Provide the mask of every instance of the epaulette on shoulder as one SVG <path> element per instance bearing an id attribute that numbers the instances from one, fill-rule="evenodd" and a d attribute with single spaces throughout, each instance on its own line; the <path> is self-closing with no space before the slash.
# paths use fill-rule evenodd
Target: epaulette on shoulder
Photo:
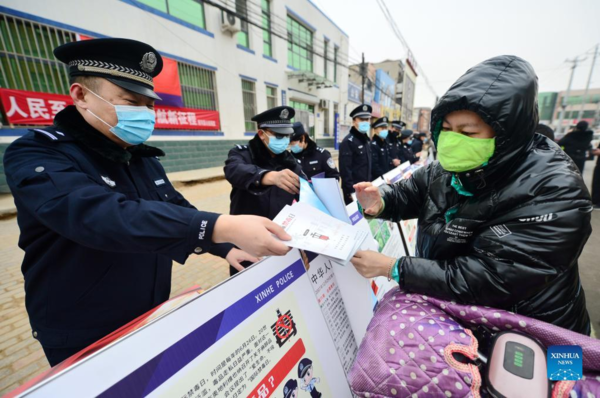
<path id="1" fill-rule="evenodd" d="M 324 148 L 317 146 L 316 148 L 319 152 L 323 153 L 325 150 Z"/>
<path id="2" fill-rule="evenodd" d="M 246 145 L 241 145 L 237 144 L 235 145 L 238 150 L 244 150 L 248 149 L 248 146 Z"/>
<path id="3" fill-rule="evenodd" d="M 352 136 L 348 137 L 349 142 L 350 141 L 353 141 L 353 138 L 355 137 Z"/>
<path id="4" fill-rule="evenodd" d="M 56 142 L 68 140 L 67 135 L 53 127 L 50 127 L 42 129 L 29 129 L 34 132 L 36 136 L 40 137 L 52 142 Z"/>

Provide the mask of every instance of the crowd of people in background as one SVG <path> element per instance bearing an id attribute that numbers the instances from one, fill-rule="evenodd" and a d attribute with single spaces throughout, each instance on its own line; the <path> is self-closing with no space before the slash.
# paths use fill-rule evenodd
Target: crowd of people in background
<path id="1" fill-rule="evenodd" d="M 591 197 L 595 209 L 600 209 L 600 141 L 595 149 L 592 144 L 595 133 L 591 130 L 588 121 L 579 121 L 566 135 L 557 140 L 553 129 L 545 124 L 539 124 L 536 129 L 536 133 L 541 134 L 556 142 L 573 161 L 583 176 L 586 161 L 593 160 L 597 156 L 596 165 L 593 173 Z"/>

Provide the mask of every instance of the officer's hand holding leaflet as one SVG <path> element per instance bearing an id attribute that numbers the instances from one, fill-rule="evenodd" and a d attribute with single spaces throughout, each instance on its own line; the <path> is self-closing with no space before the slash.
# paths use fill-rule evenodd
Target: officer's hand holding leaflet
<path id="1" fill-rule="evenodd" d="M 214 243 L 222 243 L 229 242 L 234 244 L 247 253 L 260 257 L 264 256 L 279 255 L 284 255 L 291 249 L 285 244 L 275 238 L 286 241 L 292 239 L 280 226 L 266 218 L 256 216 L 244 215 L 233 216 L 229 215 L 221 215 L 216 222 L 212 238 Z"/>
<path id="2" fill-rule="evenodd" d="M 261 182 L 262 185 L 269 185 L 276 186 L 284 190 L 289 193 L 294 194 L 298 194 L 299 192 L 300 184 L 298 175 L 289 169 L 285 169 L 277 172 L 273 171 L 265 174 Z"/>

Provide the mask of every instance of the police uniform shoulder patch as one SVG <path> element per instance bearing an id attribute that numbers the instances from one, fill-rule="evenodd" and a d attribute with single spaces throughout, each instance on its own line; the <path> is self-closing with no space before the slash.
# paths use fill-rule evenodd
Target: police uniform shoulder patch
<path id="1" fill-rule="evenodd" d="M 49 141 L 54 142 L 60 141 L 66 138 L 65 134 L 59 131 L 52 128 L 48 129 L 32 129 L 36 136 L 41 137 Z"/>
<path id="2" fill-rule="evenodd" d="M 319 147 L 315 148 L 320 152 L 323 153 L 324 152 L 324 148 Z"/>
<path id="3" fill-rule="evenodd" d="M 330 168 L 335 169 L 335 163 L 333 159 L 334 158 L 330 158 L 327 160 L 327 164 Z"/>

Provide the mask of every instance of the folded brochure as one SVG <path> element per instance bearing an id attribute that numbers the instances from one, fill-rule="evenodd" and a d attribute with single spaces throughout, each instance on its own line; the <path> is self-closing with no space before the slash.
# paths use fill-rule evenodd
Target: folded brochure
<path id="1" fill-rule="evenodd" d="M 291 206 L 287 206 L 277 215 L 273 221 L 284 228 L 287 233 L 291 236 L 293 240 L 285 242 L 288 246 L 317 253 L 328 257 L 341 264 L 346 264 L 361 247 L 369 235 L 368 231 L 362 230 L 339 220 L 318 210 L 306 203 L 298 202 Z"/>

